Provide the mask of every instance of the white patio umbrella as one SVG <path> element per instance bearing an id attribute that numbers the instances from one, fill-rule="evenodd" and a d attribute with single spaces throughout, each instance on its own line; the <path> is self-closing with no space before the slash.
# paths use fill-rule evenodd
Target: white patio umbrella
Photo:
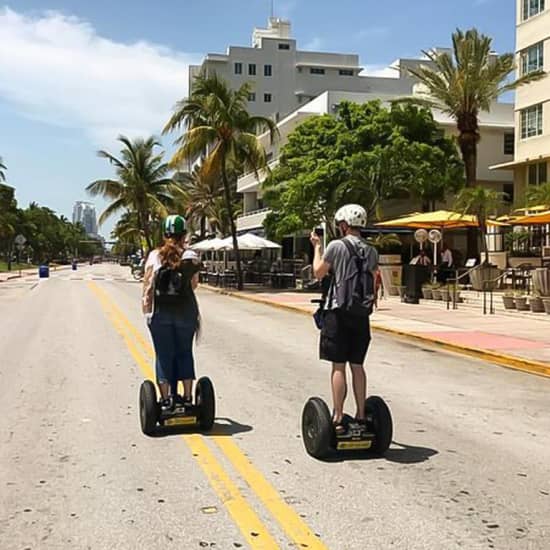
<path id="1" fill-rule="evenodd" d="M 280 249 L 282 246 L 274 242 L 251 233 L 247 233 L 237 237 L 238 246 L 240 250 L 249 250 Z M 228 237 L 222 241 L 222 249 L 227 250 L 233 250 L 233 241 L 232 237 Z"/>
<path id="2" fill-rule="evenodd" d="M 224 240 L 219 238 L 215 238 L 213 239 L 206 239 L 194 244 L 190 248 L 196 251 L 212 251 L 223 250 Z"/>

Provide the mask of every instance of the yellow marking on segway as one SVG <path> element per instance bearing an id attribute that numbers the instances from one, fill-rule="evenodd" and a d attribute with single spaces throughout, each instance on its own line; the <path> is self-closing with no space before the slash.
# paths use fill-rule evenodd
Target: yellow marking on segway
<path id="1" fill-rule="evenodd" d="M 299 548 L 307 548 L 311 550 L 328 550 L 327 548 L 295 511 L 284 501 L 276 490 L 242 452 L 238 446 L 227 436 L 214 436 L 213 439 L 225 455 L 281 526 L 289 538 L 293 540 Z"/>
<path id="2" fill-rule="evenodd" d="M 196 424 L 197 422 L 197 418 L 195 417 L 190 416 L 188 417 L 179 417 L 169 418 L 165 420 L 164 421 L 164 425 L 172 426 L 177 425 L 189 425 Z"/>
<path id="3" fill-rule="evenodd" d="M 199 435 L 183 435 L 182 438 L 186 443 L 205 474 L 211 485 L 221 500 L 249 545 L 254 550 L 280 550 L 280 547 L 251 507 L 242 495 L 238 488 Z M 123 338 L 131 355 L 142 371 L 145 377 L 154 378 L 153 370 L 149 362 L 139 350 L 130 337 L 124 326 L 128 327 L 132 325 L 119 308 L 115 306 L 104 291 L 98 287 L 96 283 L 91 282 L 87 284 L 91 290 L 98 298 L 102 307 L 115 328 Z M 137 331 L 134 326 L 132 332 Z"/>
<path id="4" fill-rule="evenodd" d="M 372 441 L 368 440 L 363 441 L 342 441 L 337 443 L 337 449 L 340 450 L 360 450 L 360 449 L 364 450 L 369 449 L 372 445 Z"/>

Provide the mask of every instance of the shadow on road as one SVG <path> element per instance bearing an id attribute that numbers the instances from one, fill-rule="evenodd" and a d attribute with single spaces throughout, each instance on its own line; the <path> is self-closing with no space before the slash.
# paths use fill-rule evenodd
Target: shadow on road
<path id="1" fill-rule="evenodd" d="M 209 432 L 202 432 L 198 426 L 158 426 L 155 433 L 155 434 L 150 437 L 156 438 L 160 438 L 195 433 L 200 433 L 205 436 L 230 436 L 241 433 L 252 431 L 253 427 L 249 425 L 242 424 L 226 417 L 217 417 L 213 427 Z"/>
<path id="2" fill-rule="evenodd" d="M 383 456 L 378 455 L 368 451 L 345 451 L 335 452 L 321 461 L 330 463 L 337 462 L 352 461 L 375 460 L 385 460 L 391 462 L 405 464 L 412 464 L 424 462 L 430 459 L 434 455 L 438 454 L 438 451 L 430 448 L 407 445 L 393 441 L 392 446 Z"/>

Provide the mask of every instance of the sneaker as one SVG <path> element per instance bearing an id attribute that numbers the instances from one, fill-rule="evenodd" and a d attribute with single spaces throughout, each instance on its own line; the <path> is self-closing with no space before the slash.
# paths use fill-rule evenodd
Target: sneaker
<path id="1" fill-rule="evenodd" d="M 174 402 L 172 398 L 168 396 L 168 398 L 161 400 L 160 407 L 161 405 L 161 411 L 164 412 L 168 412 L 172 411 L 174 406 Z"/>

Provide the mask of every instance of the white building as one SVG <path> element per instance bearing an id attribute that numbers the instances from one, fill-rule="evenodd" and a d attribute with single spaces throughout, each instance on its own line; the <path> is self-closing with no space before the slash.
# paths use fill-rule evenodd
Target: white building
<path id="1" fill-rule="evenodd" d="M 72 222 L 82 224 L 88 236 L 98 236 L 98 227 L 95 207 L 92 203 L 83 201 L 76 201 L 73 210 Z"/>
<path id="2" fill-rule="evenodd" d="M 513 178 L 511 173 L 504 170 L 489 170 L 489 166 L 501 162 L 511 161 L 513 157 L 513 127 L 513 104 L 495 103 L 489 112 L 480 113 L 481 140 L 478 150 L 478 182 L 513 196 Z M 388 102 L 398 96 L 375 93 L 357 93 L 337 91 L 326 91 L 318 97 L 290 114 L 278 123 L 280 138 L 272 145 L 268 134 L 261 135 L 260 139 L 271 160 L 269 168 L 274 168 L 278 163 L 277 159 L 281 148 L 285 144 L 289 134 L 301 123 L 311 116 L 336 113 L 339 103 L 343 101 L 362 103 L 377 99 Z M 269 210 L 263 207 L 262 199 L 261 184 L 265 179 L 266 173 L 260 173 L 258 179 L 253 172 L 238 178 L 237 191 L 243 194 L 243 213 L 237 220 L 237 230 L 242 231 L 261 230 L 265 218 Z M 456 133 L 456 124 L 449 116 L 434 110 L 434 118 L 449 136 Z M 417 206 L 408 201 L 399 205 L 391 212 L 396 214 L 413 211 Z"/>
<path id="3" fill-rule="evenodd" d="M 278 121 L 327 90 L 400 95 L 410 95 L 415 81 L 408 75 L 406 67 L 418 66 L 420 60 L 401 60 L 392 66 L 396 76 L 387 78 L 363 76 L 358 55 L 302 51 L 297 49 L 296 40 L 291 38 L 291 26 L 289 21 L 270 17 L 267 29 L 256 28 L 253 32 L 252 47 L 230 46 L 225 54 L 208 54 L 201 66 L 189 66 L 189 90 L 192 90 L 194 77 L 202 71 L 206 74 L 216 73 L 236 89 L 246 82 L 252 83 L 253 90 L 249 98 L 249 111 L 253 114 L 272 117 Z"/>
<path id="4" fill-rule="evenodd" d="M 550 2 L 543 0 L 516 0 L 516 51 L 518 70 L 518 77 L 534 71 L 543 70 L 547 73 L 542 79 L 525 85 L 516 90 L 515 117 L 516 141 L 514 161 L 492 167 L 496 169 L 507 169 L 513 171 L 517 191 L 522 194 L 528 185 L 537 185 L 549 181 L 550 163 L 550 80 L 548 74 L 550 70 Z"/>

